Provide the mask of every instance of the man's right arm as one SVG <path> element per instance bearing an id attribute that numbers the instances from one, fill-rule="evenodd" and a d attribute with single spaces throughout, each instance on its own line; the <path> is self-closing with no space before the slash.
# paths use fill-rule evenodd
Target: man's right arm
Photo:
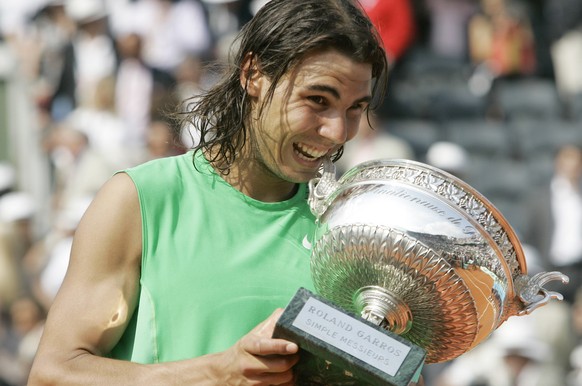
<path id="1" fill-rule="evenodd" d="M 29 386 L 44 385 L 141 385 L 145 384 L 166 385 L 226 385 L 230 384 L 247 385 L 292 384 L 292 367 L 298 359 L 296 345 L 286 341 L 270 338 L 280 310 L 224 352 L 176 362 L 145 365 L 103 357 L 116 345 L 126 328 L 137 303 L 141 256 L 141 217 L 136 189 L 129 177 L 122 173 L 114 176 L 100 191 L 86 212 L 76 232 L 67 274 L 49 313 L 42 338 L 29 379 Z"/>

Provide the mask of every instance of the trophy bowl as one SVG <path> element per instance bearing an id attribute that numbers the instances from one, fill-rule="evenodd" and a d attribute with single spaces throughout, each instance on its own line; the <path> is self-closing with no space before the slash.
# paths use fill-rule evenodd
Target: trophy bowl
<path id="1" fill-rule="evenodd" d="M 528 314 L 552 299 L 562 300 L 561 294 L 542 287 L 552 279 L 568 283 L 568 277 L 558 272 L 541 272 L 529 278 L 524 254 L 518 238 L 506 219 L 485 197 L 459 178 L 436 168 L 416 161 L 392 159 L 381 159 L 363 163 L 352 168 L 336 180 L 335 167 L 329 160 L 325 160 L 321 176 L 310 181 L 310 206 L 317 220 L 312 252 L 311 270 L 316 292 L 336 305 L 401 336 L 426 350 L 426 363 L 438 363 L 453 359 L 470 350 L 483 341 L 509 317 Z"/>

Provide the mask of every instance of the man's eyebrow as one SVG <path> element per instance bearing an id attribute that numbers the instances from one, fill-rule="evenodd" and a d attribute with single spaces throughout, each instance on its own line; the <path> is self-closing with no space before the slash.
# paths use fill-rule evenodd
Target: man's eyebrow
<path id="1" fill-rule="evenodd" d="M 318 91 L 325 92 L 331 94 L 334 98 L 339 100 L 340 99 L 340 95 L 337 89 L 333 87 L 326 85 L 319 84 L 315 84 L 313 85 L 309 85 L 307 88 L 312 91 Z"/>
<path id="2" fill-rule="evenodd" d="M 340 94 L 336 88 L 327 85 L 317 84 L 313 84 L 315 85 L 310 85 L 306 88 L 312 91 L 318 91 L 325 92 L 331 94 L 334 98 L 338 100 L 341 98 Z M 372 99 L 371 95 L 367 95 L 355 101 L 354 104 L 363 103 L 369 103 Z"/>

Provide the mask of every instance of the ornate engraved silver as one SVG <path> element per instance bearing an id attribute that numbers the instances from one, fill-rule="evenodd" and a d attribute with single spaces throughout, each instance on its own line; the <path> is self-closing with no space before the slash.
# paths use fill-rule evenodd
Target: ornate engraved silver
<path id="1" fill-rule="evenodd" d="M 443 362 L 455 358 L 471 349 L 484 340 L 510 316 L 527 314 L 553 299 L 562 300 L 561 294 L 542 288 L 548 281 L 559 280 L 567 284 L 569 278 L 558 272 L 545 272 L 529 278 L 522 247 L 515 233 L 505 218 L 485 197 L 457 177 L 431 166 L 408 160 L 374 160 L 355 166 L 336 181 L 334 164 L 326 159 L 321 177 L 310 181 L 310 206 L 317 219 L 317 227 L 312 255 L 312 275 L 317 292 L 339 306 L 404 337 L 427 350 L 427 363 Z"/>

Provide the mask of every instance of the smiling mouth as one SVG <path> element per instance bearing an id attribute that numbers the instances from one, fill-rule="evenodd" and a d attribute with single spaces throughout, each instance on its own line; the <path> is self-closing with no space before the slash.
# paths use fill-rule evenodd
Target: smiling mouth
<path id="1" fill-rule="evenodd" d="M 314 147 L 305 144 L 297 143 L 293 143 L 293 147 L 295 154 L 299 156 L 299 158 L 303 159 L 307 161 L 312 161 L 319 160 L 327 154 L 329 150 L 320 150 Z"/>

